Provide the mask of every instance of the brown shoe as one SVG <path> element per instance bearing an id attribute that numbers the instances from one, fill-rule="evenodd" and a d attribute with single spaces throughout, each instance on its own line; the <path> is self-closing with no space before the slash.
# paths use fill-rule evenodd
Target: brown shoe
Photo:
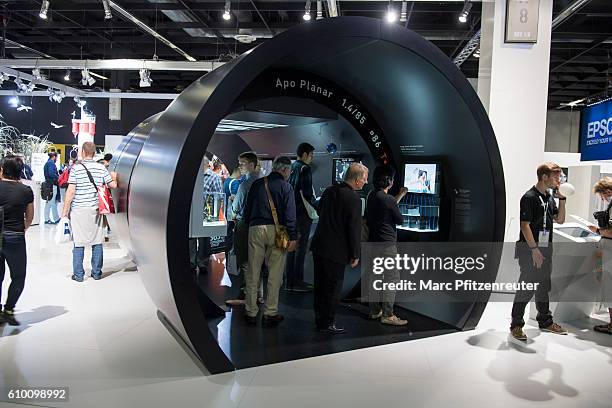
<path id="1" fill-rule="evenodd" d="M 387 317 L 382 317 L 380 321 L 383 324 L 391 325 L 396 326 L 402 326 L 407 325 L 408 321 L 400 318 L 395 315 L 392 315 Z"/>
<path id="2" fill-rule="evenodd" d="M 528 338 L 524 332 L 523 333 L 522 327 L 516 326 L 518 327 L 511 328 L 511 335 L 512 335 L 514 339 L 521 341 L 527 341 Z"/>
<path id="3" fill-rule="evenodd" d="M 279 314 L 270 316 L 264 315 L 262 321 L 262 325 L 267 326 L 276 326 L 285 319 L 284 318 L 283 316 Z"/>
<path id="4" fill-rule="evenodd" d="M 554 333 L 555 334 L 563 335 L 567 335 L 568 331 L 564 328 L 556 323 L 552 323 L 551 325 L 544 328 L 540 328 L 541 331 Z"/>

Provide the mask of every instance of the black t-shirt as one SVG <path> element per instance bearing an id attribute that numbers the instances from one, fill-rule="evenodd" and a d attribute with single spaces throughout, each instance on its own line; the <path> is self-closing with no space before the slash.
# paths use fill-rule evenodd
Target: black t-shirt
<path id="1" fill-rule="evenodd" d="M 394 197 L 381 190 L 371 191 L 367 198 L 366 211 L 366 218 L 369 232 L 368 239 L 369 242 L 397 242 L 397 236 L 396 225 L 403 223 L 403 219 L 398 206 Z"/>
<path id="2" fill-rule="evenodd" d="M 531 231 L 536 242 L 539 242 L 539 233 L 543 231 L 544 217 L 544 208 L 546 204 L 546 230 L 550 231 L 549 238 L 549 242 L 552 242 L 552 233 L 554 220 L 554 216 L 558 214 L 558 209 L 553 196 L 547 193 L 545 194 L 540 193 L 534 186 L 523 195 L 520 202 L 520 222 L 529 222 Z M 519 238 L 519 241 L 526 242 L 521 230 Z"/>
<path id="3" fill-rule="evenodd" d="M 34 201 L 33 193 L 30 187 L 17 182 L 0 180 L 0 205 L 4 210 L 4 231 L 17 232 L 24 232 L 25 228 L 24 221 L 24 217 L 26 206 Z"/>

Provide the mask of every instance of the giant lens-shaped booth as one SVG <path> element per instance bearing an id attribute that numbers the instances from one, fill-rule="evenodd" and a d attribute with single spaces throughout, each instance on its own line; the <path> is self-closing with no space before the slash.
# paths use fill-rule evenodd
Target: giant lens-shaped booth
<path id="1" fill-rule="evenodd" d="M 482 242 L 503 241 L 505 220 L 505 197 L 503 172 L 497 142 L 485 111 L 472 87 L 459 70 L 440 50 L 410 30 L 375 19 L 356 17 L 343 17 L 318 21 L 292 28 L 202 77 L 181 93 L 165 111 L 146 120 L 126 137 L 112 164 L 119 174 L 120 188 L 114 192 L 119 210 L 112 220 L 120 242 L 134 258 L 146 289 L 157 307 L 162 320 L 191 355 L 199 360 L 208 372 L 217 373 L 250 366 L 418 338 L 412 331 L 394 332 L 380 340 L 349 337 L 325 338 L 309 337 L 314 327 L 305 314 L 301 315 L 303 329 L 280 335 L 274 329 L 225 327 L 219 321 L 228 321 L 220 302 L 195 283 L 189 265 L 188 237 L 192 197 L 202 159 L 220 121 L 250 103 L 282 97 L 313 102 L 336 114 L 358 134 L 370 160 L 368 166 L 386 162 L 399 169 L 405 163 L 425 158 L 440 160 L 444 173 L 445 209 L 440 216 L 440 232 L 431 236 L 431 240 Z M 475 328 L 489 299 L 481 296 L 470 302 L 444 302 L 432 296 L 431 300 L 405 306 L 415 315 L 440 323 L 440 329 L 423 335 L 441 334 Z M 294 342 L 293 352 L 275 355 L 274 348 L 282 348 L 287 338 Z M 261 339 L 256 351 L 246 346 L 253 339 Z M 235 143 L 220 137 L 216 145 Z M 300 346 L 297 340 L 301 335 L 308 339 Z M 240 145 L 231 155 L 244 151 Z M 497 267 L 499 258 L 490 263 Z"/>

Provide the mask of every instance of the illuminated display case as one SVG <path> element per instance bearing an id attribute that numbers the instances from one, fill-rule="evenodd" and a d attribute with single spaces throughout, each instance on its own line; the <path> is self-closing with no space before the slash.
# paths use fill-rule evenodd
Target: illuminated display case
<path id="1" fill-rule="evenodd" d="M 404 220 L 403 224 L 397 228 L 411 231 L 420 232 L 435 232 L 439 231 L 440 206 L 438 197 L 420 194 L 407 194 L 399 204 L 400 210 Z"/>
<path id="2" fill-rule="evenodd" d="M 190 225 L 190 237 L 213 237 L 226 235 L 225 202 L 225 193 L 206 193 L 199 196 L 199 198 L 194 195 L 192 203 Z"/>

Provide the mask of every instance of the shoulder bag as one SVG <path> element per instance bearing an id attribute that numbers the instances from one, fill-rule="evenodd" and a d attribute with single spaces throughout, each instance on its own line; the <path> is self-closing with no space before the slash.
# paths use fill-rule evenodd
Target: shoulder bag
<path id="1" fill-rule="evenodd" d="M 81 163 L 87 174 L 90 181 L 96 190 L 98 199 L 98 214 L 111 214 L 115 212 L 113 199 L 109 189 L 104 182 L 99 188 L 95 183 L 95 182 L 91 174 L 85 165 Z"/>
<path id="2" fill-rule="evenodd" d="M 283 250 L 287 250 L 289 246 L 289 241 L 290 241 L 288 232 L 285 226 L 280 225 L 278 218 L 277 213 L 269 187 L 268 182 L 268 177 L 264 177 L 264 183 L 275 226 L 276 231 L 275 238 L 275 244 L 277 248 Z"/>

